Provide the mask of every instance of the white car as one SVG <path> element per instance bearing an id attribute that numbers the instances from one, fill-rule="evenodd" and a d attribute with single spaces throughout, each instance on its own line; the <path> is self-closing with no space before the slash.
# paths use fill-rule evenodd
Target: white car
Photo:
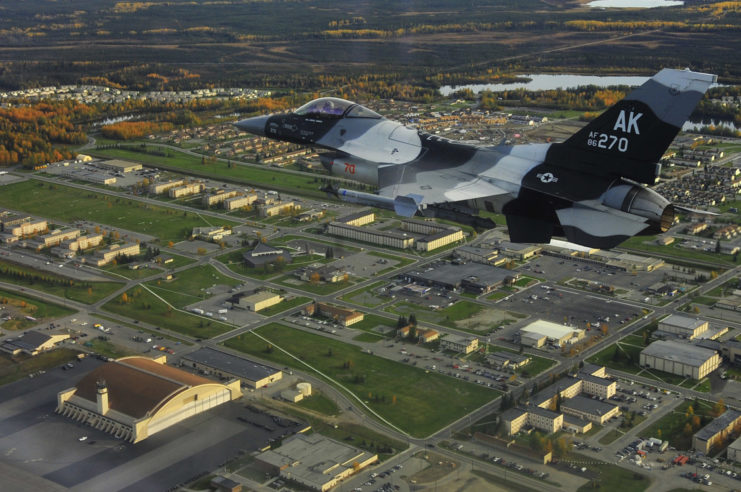
<path id="1" fill-rule="evenodd" d="M 88 436 L 81 436 L 78 440 L 81 442 L 87 440 Z"/>

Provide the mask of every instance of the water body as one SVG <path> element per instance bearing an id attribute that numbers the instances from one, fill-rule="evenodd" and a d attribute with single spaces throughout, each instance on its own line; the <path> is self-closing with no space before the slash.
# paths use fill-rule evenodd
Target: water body
<path id="1" fill-rule="evenodd" d="M 688 121 L 685 122 L 682 128 L 683 131 L 697 131 L 703 127 L 712 125 L 712 126 L 729 129 L 734 131 L 738 131 L 739 129 L 734 123 L 733 121 L 718 121 L 714 120 L 709 123 L 695 123 Z"/>
<path id="2" fill-rule="evenodd" d="M 649 8 L 666 7 L 684 5 L 684 1 L 670 0 L 595 0 L 588 3 L 587 6 L 594 8 Z"/>
<path id="3" fill-rule="evenodd" d="M 587 85 L 594 85 L 602 87 L 619 85 L 638 86 L 644 83 L 650 77 L 642 76 L 597 76 L 565 74 L 528 74 L 519 76 L 531 79 L 529 82 L 517 83 L 472 84 L 456 86 L 444 86 L 440 87 L 440 93 L 445 96 L 462 89 L 470 89 L 475 93 L 487 90 L 494 92 L 499 92 L 508 90 L 523 89 L 533 91 L 574 88 Z"/>

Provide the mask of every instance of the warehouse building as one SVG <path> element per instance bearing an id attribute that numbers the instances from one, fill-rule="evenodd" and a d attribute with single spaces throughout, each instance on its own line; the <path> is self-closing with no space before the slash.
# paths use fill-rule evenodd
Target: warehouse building
<path id="1" fill-rule="evenodd" d="M 664 341 L 659 340 L 652 343 L 640 353 L 640 366 L 654 369 L 698 380 L 703 378 L 720 366 L 721 359 L 718 353 L 713 350 L 687 344 L 682 342 L 669 340 Z"/>
<path id="2" fill-rule="evenodd" d="M 292 259 L 291 255 L 287 250 L 273 247 L 261 242 L 259 242 L 252 251 L 248 251 L 243 254 L 243 258 L 247 266 L 253 268 L 261 267 L 264 265 L 273 263 L 277 261 L 282 261 L 286 264 L 291 263 Z"/>
<path id="3" fill-rule="evenodd" d="M 562 325 L 555 323 L 538 319 L 520 330 L 520 343 L 528 346 L 539 347 L 543 346 L 546 342 L 555 346 L 561 347 L 567 344 L 576 343 L 584 337 L 584 330 Z"/>
<path id="4" fill-rule="evenodd" d="M 116 159 L 106 160 L 107 161 L 96 162 L 95 165 L 100 168 L 123 173 L 127 173 L 139 170 L 143 168 L 142 164 L 133 162 L 120 160 Z"/>
<path id="5" fill-rule="evenodd" d="M 730 438 L 738 426 L 741 425 L 741 412 L 734 409 L 729 409 L 693 435 L 693 447 L 696 451 L 708 454 L 712 451 L 714 447 L 721 445 L 723 441 Z"/>
<path id="6" fill-rule="evenodd" d="M 82 422 L 133 443 L 139 442 L 154 434 L 193 416 L 240 397 L 239 381 L 235 380 L 223 384 L 165 365 L 165 356 L 155 360 L 137 356 L 133 356 L 106 363 L 89 372 L 73 387 L 59 393 L 56 412 L 77 421 Z"/>
<path id="7" fill-rule="evenodd" d="M 59 343 L 70 338 L 69 334 L 65 333 L 47 334 L 32 330 L 25 332 L 16 338 L 12 339 L 7 339 L 0 345 L 0 349 L 13 355 L 17 355 L 23 353 L 34 356 L 41 352 L 53 349 Z"/>
<path id="8" fill-rule="evenodd" d="M 257 312 L 261 310 L 280 303 L 285 299 L 281 296 L 269 291 L 262 291 L 246 296 L 240 296 L 237 301 L 237 303 L 232 303 L 233 307 L 237 307 L 249 310 L 250 311 Z"/>
<path id="9" fill-rule="evenodd" d="M 403 274 L 404 280 L 424 285 L 451 290 L 462 289 L 477 294 L 487 293 L 503 285 L 514 282 L 518 277 L 518 273 L 507 269 L 475 263 L 456 265 L 449 263 L 437 263 L 432 265 L 424 271 L 416 272 L 410 272 Z"/>
<path id="10" fill-rule="evenodd" d="M 325 437 L 316 433 L 309 435 L 300 433 L 285 440 L 280 447 L 262 453 L 255 458 L 256 464 L 272 474 L 279 474 L 282 478 L 297 482 L 308 489 L 323 492 L 337 485 L 342 480 L 378 461 L 377 455 Z"/>
<path id="11" fill-rule="evenodd" d="M 698 319 L 672 314 L 660 321 L 658 325 L 658 330 L 662 332 L 674 334 L 682 338 L 693 339 L 699 336 L 708 330 L 709 326 L 709 322 Z"/>
<path id="12" fill-rule="evenodd" d="M 455 255 L 460 258 L 478 263 L 495 266 L 499 266 L 507 262 L 507 258 L 499 255 L 499 251 L 497 249 L 468 246 L 462 246 L 455 249 Z"/>
<path id="13" fill-rule="evenodd" d="M 282 378 L 282 371 L 253 361 L 246 358 L 211 348 L 205 347 L 184 356 L 181 360 L 181 366 L 191 367 L 222 378 L 237 378 L 252 388 L 261 388 Z"/>
<path id="14" fill-rule="evenodd" d="M 610 403 L 604 402 L 597 399 L 585 397 L 585 396 L 578 395 L 561 402 L 561 410 L 565 413 L 581 419 L 588 420 L 599 424 L 603 424 L 612 417 L 620 414 L 619 407 Z"/>

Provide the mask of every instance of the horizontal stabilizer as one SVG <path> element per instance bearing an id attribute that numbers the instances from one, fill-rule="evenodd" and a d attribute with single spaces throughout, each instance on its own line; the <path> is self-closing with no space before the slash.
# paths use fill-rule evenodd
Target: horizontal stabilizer
<path id="1" fill-rule="evenodd" d="M 646 229 L 649 225 L 643 218 L 623 213 L 614 213 L 583 207 L 576 206 L 555 211 L 568 241 L 586 246 L 603 249 L 609 249 L 618 245 L 627 239 Z"/>

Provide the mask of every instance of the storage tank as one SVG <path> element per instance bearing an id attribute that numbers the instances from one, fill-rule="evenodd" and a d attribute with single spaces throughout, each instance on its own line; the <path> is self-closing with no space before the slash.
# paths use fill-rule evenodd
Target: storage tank
<path id="1" fill-rule="evenodd" d="M 311 396 L 311 384 L 307 382 L 297 383 L 297 388 L 300 393 L 305 397 Z"/>

